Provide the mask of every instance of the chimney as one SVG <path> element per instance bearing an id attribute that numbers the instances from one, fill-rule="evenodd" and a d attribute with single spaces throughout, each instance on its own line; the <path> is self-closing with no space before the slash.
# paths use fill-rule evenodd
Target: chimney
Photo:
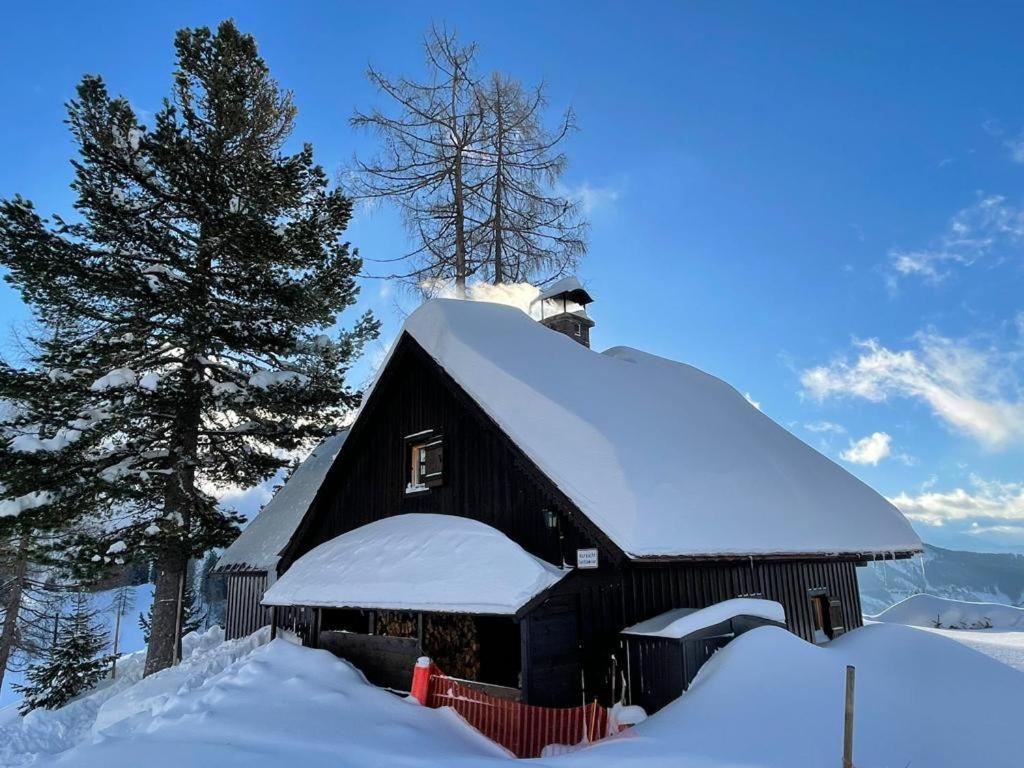
<path id="1" fill-rule="evenodd" d="M 576 277 L 567 277 L 553 283 L 533 301 L 540 304 L 540 322 L 552 330 L 562 333 L 586 347 L 590 347 L 590 331 L 596 323 L 587 315 L 586 305 L 594 301 Z"/>

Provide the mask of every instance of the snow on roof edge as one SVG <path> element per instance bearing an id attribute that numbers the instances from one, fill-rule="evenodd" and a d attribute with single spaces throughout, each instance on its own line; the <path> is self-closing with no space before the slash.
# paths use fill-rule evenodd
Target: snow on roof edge
<path id="1" fill-rule="evenodd" d="M 349 430 L 345 429 L 323 440 L 309 455 L 218 559 L 215 570 L 224 572 L 245 570 L 268 571 L 276 567 L 281 553 L 304 518 L 330 468 L 348 437 Z"/>

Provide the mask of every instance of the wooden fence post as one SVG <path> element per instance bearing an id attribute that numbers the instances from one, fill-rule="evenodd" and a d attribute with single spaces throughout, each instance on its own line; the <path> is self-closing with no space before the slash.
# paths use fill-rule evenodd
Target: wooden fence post
<path id="1" fill-rule="evenodd" d="M 843 768 L 853 768 L 853 744 L 854 722 L 855 682 L 855 667 L 849 664 L 846 668 L 844 730 Z"/>

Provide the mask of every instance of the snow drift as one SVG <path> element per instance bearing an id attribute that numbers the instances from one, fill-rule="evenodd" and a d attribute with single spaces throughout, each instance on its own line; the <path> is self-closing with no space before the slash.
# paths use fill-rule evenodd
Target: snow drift
<path id="1" fill-rule="evenodd" d="M 93 733 L 121 720 L 143 713 L 148 717 L 165 702 L 203 684 L 207 679 L 269 640 L 269 629 L 264 629 L 247 638 L 225 642 L 222 630 L 218 626 L 201 633 L 190 633 L 183 638 L 183 663 L 142 679 L 146 650 L 129 654 L 118 661 L 116 679 L 102 681 L 96 688 L 57 710 L 35 710 L 24 717 L 0 718 L 0 767 L 9 768 L 30 764 L 47 756 L 63 752 L 89 739 Z"/>
<path id="2" fill-rule="evenodd" d="M 989 629 L 1024 628 L 1024 609 L 995 603 L 961 601 L 924 594 L 916 594 L 869 618 L 873 621 L 902 624 L 924 627 L 958 629 Z"/>
<path id="3" fill-rule="evenodd" d="M 1020 764 L 1016 734 L 1019 702 L 1024 699 L 1024 674 L 933 632 L 890 624 L 877 624 L 849 633 L 825 647 L 812 646 L 784 630 L 768 626 L 745 633 L 709 660 L 685 695 L 621 736 L 534 763 L 551 767 L 618 768 L 631 765 L 718 768 L 835 766 L 841 757 L 845 664 L 857 667 L 855 758 L 857 766 L 900 766 L 1009 768 Z M 162 685 L 156 696 L 122 693 L 121 704 L 108 695 L 111 719 L 102 729 L 87 727 L 64 733 L 57 723 L 73 721 L 74 704 L 48 715 L 55 723 L 35 741 L 8 742 L 12 729 L 0 730 L 0 764 L 109 768 L 113 766 L 243 768 L 276 768 L 283 765 L 332 768 L 379 766 L 481 766 L 507 763 L 508 756 L 447 710 L 426 709 L 369 685 L 352 666 L 328 654 L 278 640 L 258 648 L 258 638 L 218 644 L 192 656 L 194 674 L 186 673 L 178 690 Z M 177 668 L 160 674 L 178 678 Z M 237 655 L 250 643 L 247 655 Z"/>

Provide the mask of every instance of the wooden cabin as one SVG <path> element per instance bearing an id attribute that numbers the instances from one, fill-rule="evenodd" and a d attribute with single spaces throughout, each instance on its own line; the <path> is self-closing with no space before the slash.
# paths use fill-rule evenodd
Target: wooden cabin
<path id="1" fill-rule="evenodd" d="M 288 544 L 310 506 L 328 470 L 332 465 L 348 435 L 347 429 L 324 440 L 291 474 L 283 485 L 247 528 L 224 552 L 219 559 L 214 572 L 226 578 L 227 603 L 225 617 L 225 639 L 244 637 L 271 622 L 271 611 L 261 603 L 267 587 L 275 582 L 279 573 L 279 554 Z M 302 633 L 310 625 L 311 612 L 301 609 L 278 612 L 278 625 Z"/>
<path id="2" fill-rule="evenodd" d="M 275 540 L 275 578 L 263 604 L 307 618 L 303 630 L 310 644 L 329 646 L 354 659 L 370 678 L 400 688 L 390 671 L 421 653 L 453 659 L 449 674 L 499 686 L 527 703 L 562 706 L 620 696 L 623 662 L 618 635 L 623 629 L 673 609 L 700 609 L 735 597 L 756 597 L 782 604 L 787 628 L 809 642 L 823 642 L 862 623 L 855 567 L 875 558 L 909 558 L 921 545 L 905 518 L 880 495 L 764 415 L 727 383 L 687 365 L 621 346 L 599 353 L 589 348 L 588 294 L 573 280 L 542 296 L 543 323 L 512 307 L 479 302 L 432 299 L 409 317 L 346 439 L 284 543 Z M 327 581 L 313 598 L 298 599 L 301 564 L 330 542 L 398 515 L 457 516 L 482 523 L 531 557 L 559 570 L 562 576 L 526 601 L 499 614 L 437 600 L 405 601 L 353 595 L 338 578 L 332 598 L 329 568 L 318 571 Z M 500 571 L 480 567 L 480 586 L 500 581 Z M 406 584 L 380 582 L 385 592 L 404 593 Z M 360 636 L 345 649 L 336 645 L 343 634 Z M 229 622 L 249 609 L 229 606 Z M 459 568 L 459 552 L 451 552 L 452 569 Z M 253 535 L 259 517 L 239 540 Z M 378 551 L 382 563 L 396 554 Z"/>

